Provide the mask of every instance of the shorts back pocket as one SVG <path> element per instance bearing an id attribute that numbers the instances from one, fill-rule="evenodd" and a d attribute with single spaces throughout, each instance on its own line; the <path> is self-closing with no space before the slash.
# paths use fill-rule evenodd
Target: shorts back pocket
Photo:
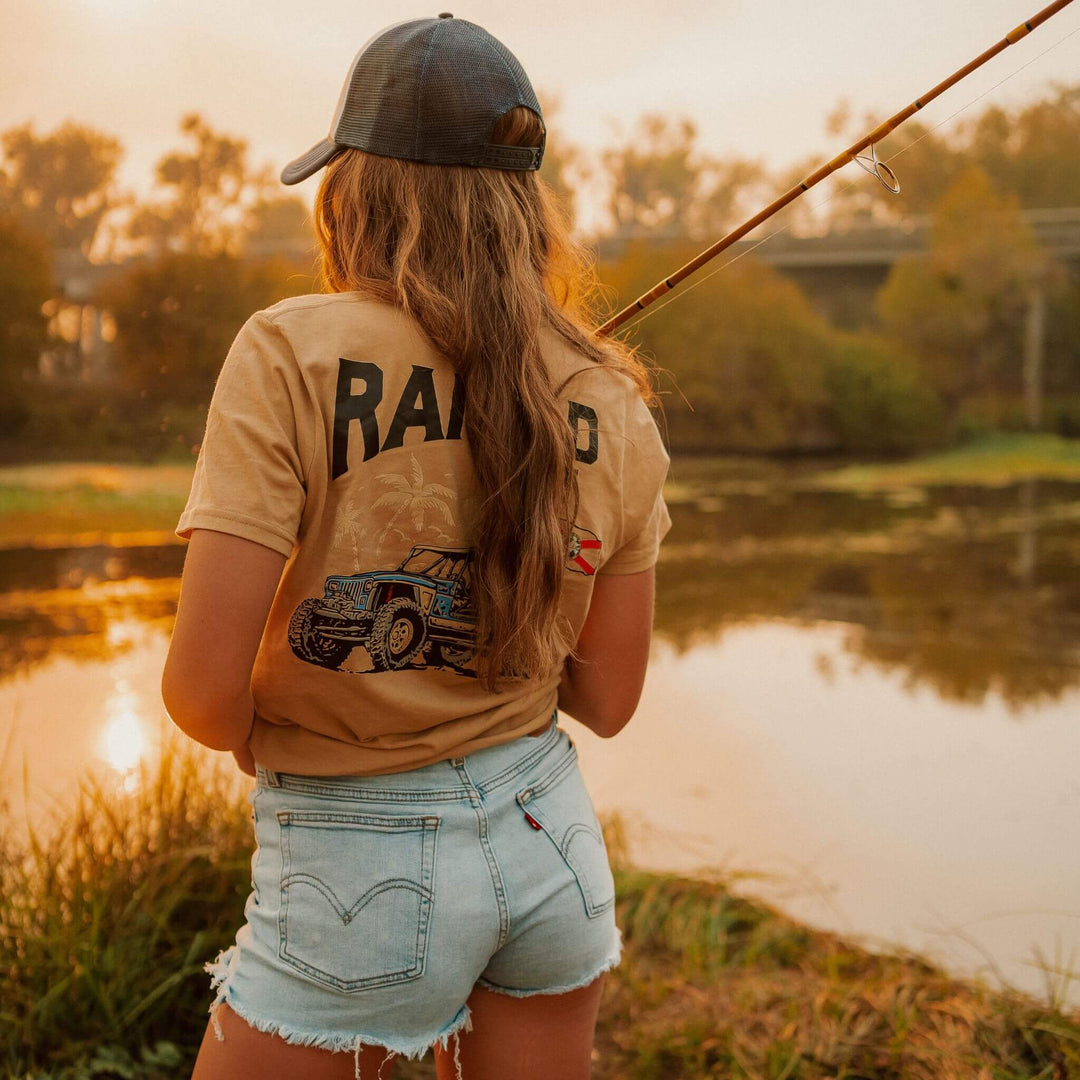
<path id="1" fill-rule="evenodd" d="M 347 992 L 408 980 L 422 975 L 426 961 L 428 929 L 431 915 L 439 817 L 430 815 L 403 817 L 329 811 L 278 811 L 282 855 L 279 957 L 300 972 L 325 985 Z"/>
<path id="2" fill-rule="evenodd" d="M 592 918 L 601 915 L 615 904 L 614 881 L 603 836 L 592 801 L 579 768 L 576 749 L 571 748 L 570 752 L 543 778 L 517 793 L 516 799 L 528 818 L 549 837 L 556 846 L 571 870 L 580 888 L 587 915 Z"/>

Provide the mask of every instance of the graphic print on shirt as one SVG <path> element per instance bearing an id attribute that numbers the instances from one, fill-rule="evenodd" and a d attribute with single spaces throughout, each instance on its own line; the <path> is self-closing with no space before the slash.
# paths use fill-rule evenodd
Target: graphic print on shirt
<path id="1" fill-rule="evenodd" d="M 346 575 L 328 575 L 323 598 L 307 597 L 293 610 L 288 631 L 291 648 L 300 659 L 337 671 L 355 647 L 362 645 L 369 655 L 373 671 L 399 670 L 410 667 L 444 667 L 475 678 L 476 673 L 464 667 L 474 654 L 476 615 L 469 589 L 471 549 L 416 545 L 397 567 Z"/>
<path id="2" fill-rule="evenodd" d="M 453 526 L 455 522 L 448 500 L 460 498 L 453 489 L 443 484 L 425 483 L 422 468 L 415 455 L 410 453 L 410 477 L 400 473 L 384 473 L 377 476 L 377 482 L 392 488 L 373 502 L 372 509 L 387 506 L 395 508 L 392 516 L 379 534 L 374 557 L 377 559 L 385 543 L 393 531 L 406 542 L 426 530 L 426 511 L 436 512 L 445 525 Z M 407 513 L 413 532 L 407 533 L 396 524 Z M 453 536 L 440 530 L 436 524 L 436 541 L 453 542 Z"/>
<path id="3" fill-rule="evenodd" d="M 367 528 L 368 516 L 365 508 L 354 497 L 351 491 L 336 513 L 333 532 L 333 545 L 336 550 L 348 542 L 352 553 L 354 571 L 360 571 L 363 561 L 360 549 L 368 547 L 369 534 Z"/>
<path id="4" fill-rule="evenodd" d="M 396 568 L 326 577 L 324 596 L 306 598 L 293 610 L 288 631 L 290 646 L 299 659 L 333 670 L 361 673 L 423 668 L 443 668 L 468 677 L 477 677 L 477 671 L 467 666 L 475 656 L 477 616 L 470 591 L 472 548 L 415 545 Z M 596 568 L 581 552 L 594 559 L 602 544 L 595 534 L 575 524 L 565 569 L 591 575 Z M 364 647 L 372 666 L 365 669 L 346 669 L 341 666 L 357 646 Z"/>
<path id="5" fill-rule="evenodd" d="M 333 547 L 338 550 L 348 545 L 351 551 L 354 572 L 359 572 L 366 561 L 379 558 L 383 548 L 394 534 L 407 543 L 424 533 L 434 531 L 429 538 L 433 543 L 455 545 L 459 538 L 441 528 L 440 523 L 453 527 L 455 520 L 448 499 L 456 501 L 463 514 L 472 497 L 461 495 L 445 484 L 425 483 L 422 468 L 414 455 L 410 455 L 409 476 L 399 473 L 382 473 L 375 478 L 377 482 L 391 489 L 369 504 L 350 491 L 339 506 L 334 519 L 333 534 Z M 393 513 L 387 523 L 380 529 L 370 510 L 380 507 L 393 507 Z M 413 530 L 408 533 L 397 525 L 406 513 Z M 437 519 L 429 528 L 426 518 L 426 511 L 434 511 Z"/>
<path id="6" fill-rule="evenodd" d="M 596 569 L 596 558 L 601 548 L 602 543 L 595 533 L 575 524 L 571 536 L 566 569 L 575 572 L 590 576 L 594 574 Z"/>

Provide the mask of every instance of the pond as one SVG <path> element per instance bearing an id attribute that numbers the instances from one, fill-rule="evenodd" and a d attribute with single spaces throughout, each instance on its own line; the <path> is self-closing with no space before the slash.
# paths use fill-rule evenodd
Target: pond
<path id="1" fill-rule="evenodd" d="M 621 813 L 631 859 L 651 869 L 724 872 L 740 891 L 761 897 L 812 925 L 854 936 L 870 948 L 910 947 L 953 971 L 1008 983 L 1044 998 L 1068 970 L 1080 973 L 1080 494 L 1080 483 L 1032 480 L 995 487 L 906 487 L 870 494 L 824 489 L 791 474 L 786 481 L 687 469 L 692 479 L 671 492 L 672 527 L 658 571 L 654 651 L 638 714 L 617 738 L 603 741 L 565 716 L 599 813 Z M 66 797 L 89 767 L 128 786 L 169 728 L 159 691 L 185 550 L 179 543 L 125 547 L 10 548 L 0 551 L 0 777 L 15 819 L 34 821 Z M 1062 994 L 1068 1004 L 1080 1003 L 1080 978 Z"/>

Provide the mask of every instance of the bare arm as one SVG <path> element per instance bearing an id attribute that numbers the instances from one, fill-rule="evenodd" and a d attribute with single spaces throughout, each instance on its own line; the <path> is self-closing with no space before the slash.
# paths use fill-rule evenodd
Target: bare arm
<path id="1" fill-rule="evenodd" d="M 588 613 L 577 643 L 581 661 L 567 659 L 559 689 L 558 706 L 602 737 L 612 738 L 629 722 L 639 702 L 649 656 L 654 608 L 655 567 L 632 574 L 597 574 Z"/>
<path id="2" fill-rule="evenodd" d="M 251 674 L 268 615 L 285 563 L 284 555 L 244 538 L 210 529 L 193 529 L 182 576 L 180 601 L 161 684 L 163 703 L 174 723 L 190 737 L 215 750 L 236 750 L 238 762 L 244 770 L 250 753 L 245 751 L 255 712 L 250 687 Z"/>

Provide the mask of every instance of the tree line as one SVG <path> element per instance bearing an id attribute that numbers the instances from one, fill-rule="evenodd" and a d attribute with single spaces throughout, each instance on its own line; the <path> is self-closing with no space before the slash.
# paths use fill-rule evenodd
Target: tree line
<path id="1" fill-rule="evenodd" d="M 1030 425 L 1021 408 L 1023 356 L 1034 296 L 1043 304 L 1045 428 L 1080 435 L 1080 280 L 1039 248 L 1022 211 L 1080 207 L 1080 84 L 1055 87 L 1038 100 L 1011 111 L 992 105 L 946 135 L 910 121 L 877 148 L 903 175 L 899 197 L 845 169 L 823 205 L 800 199 L 765 228 L 803 232 L 840 231 L 928 216 L 932 223 L 929 251 L 897 261 L 856 329 L 833 326 L 792 281 L 749 255 L 715 274 L 706 269 L 629 332 L 642 354 L 655 360 L 667 438 L 675 452 L 903 452 L 948 444 L 986 427 Z M 197 449 L 214 380 L 234 334 L 252 311 L 318 286 L 309 206 L 294 194 L 283 195 L 274 169 L 251 165 L 246 141 L 214 130 L 194 112 L 180 119 L 181 145 L 156 163 L 152 196 L 144 200 L 120 189 L 116 176 L 124 148 L 115 137 L 71 121 L 42 136 L 27 123 L 0 133 L 0 455 L 10 459 L 52 455 L 189 459 Z M 597 269 L 613 312 L 818 165 L 817 159 L 770 171 L 761 161 L 710 156 L 690 119 L 648 114 L 618 144 L 593 156 L 551 137 L 541 173 L 573 215 L 592 184 L 606 192 L 606 223 L 588 241 L 618 253 L 600 259 Z M 99 264 L 126 258 L 87 301 L 109 320 L 111 379 L 41 379 L 38 358 L 57 339 L 56 314 L 73 302 L 57 290 L 59 260 L 75 258 Z M 849 141 L 878 117 L 855 118 L 843 102 L 827 120 L 829 137 Z"/>

